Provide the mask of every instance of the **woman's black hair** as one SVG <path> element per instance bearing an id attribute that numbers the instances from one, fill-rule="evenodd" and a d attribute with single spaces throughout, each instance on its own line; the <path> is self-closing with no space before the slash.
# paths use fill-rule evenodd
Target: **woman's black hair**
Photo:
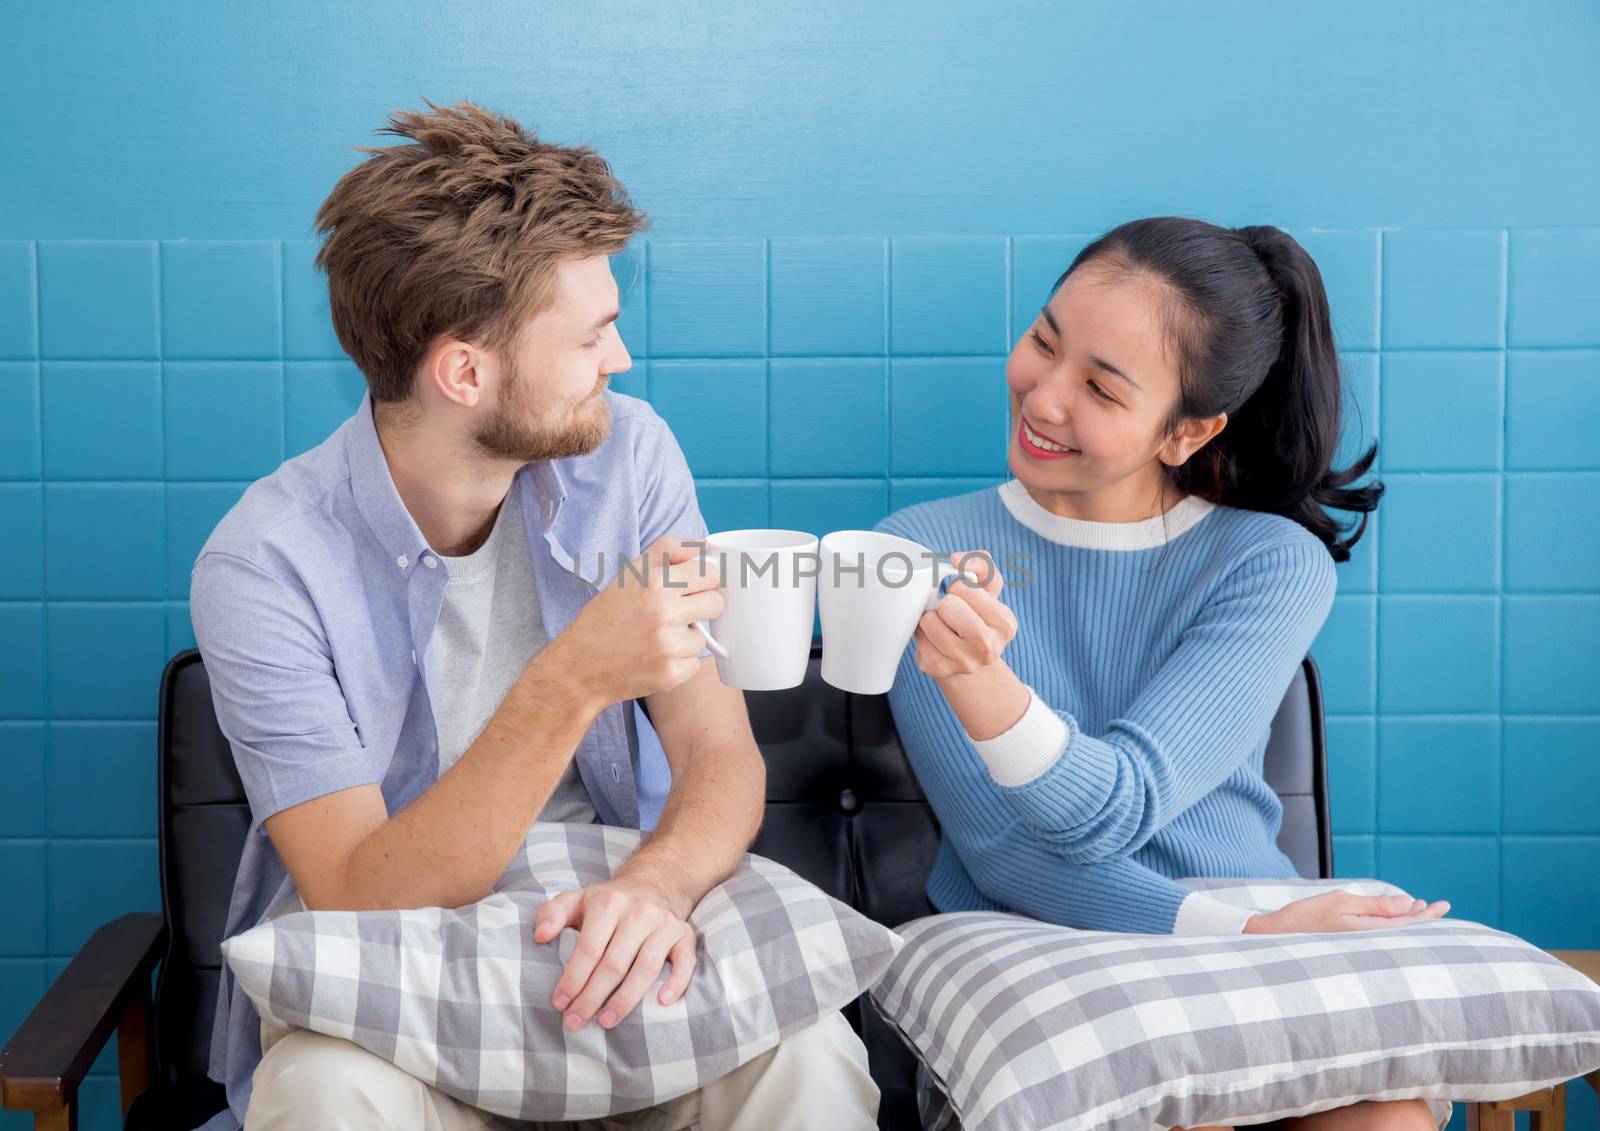
<path id="1" fill-rule="evenodd" d="M 1385 488 L 1379 480 L 1354 488 L 1348 486 L 1366 474 L 1377 456 L 1376 443 L 1344 471 L 1332 468 L 1342 417 L 1340 368 L 1323 281 L 1313 258 L 1288 234 L 1270 225 L 1227 229 L 1191 217 L 1155 217 L 1121 224 L 1084 247 L 1055 286 L 1089 262 L 1130 275 L 1148 275 L 1164 283 L 1171 299 L 1164 321 L 1182 392 L 1169 424 L 1227 413 L 1226 427 L 1182 465 L 1166 469 L 1176 489 L 1220 504 L 1286 515 L 1323 540 L 1335 562 L 1348 560 Z M 1361 513 L 1360 522 L 1348 536 L 1324 507 Z"/>

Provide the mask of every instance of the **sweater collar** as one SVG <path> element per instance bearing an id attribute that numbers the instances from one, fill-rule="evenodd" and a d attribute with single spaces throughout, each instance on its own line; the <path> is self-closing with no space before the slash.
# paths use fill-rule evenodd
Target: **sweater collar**
<path id="1" fill-rule="evenodd" d="M 1177 538 L 1199 522 L 1217 506 L 1213 503 L 1194 495 L 1186 496 L 1163 514 L 1139 521 L 1118 523 L 1078 519 L 1057 515 L 1042 506 L 1015 480 L 1008 480 L 997 487 L 1000 499 L 1007 510 L 1016 520 L 1045 539 L 1065 546 L 1105 550 L 1141 550 L 1158 547 Z"/>

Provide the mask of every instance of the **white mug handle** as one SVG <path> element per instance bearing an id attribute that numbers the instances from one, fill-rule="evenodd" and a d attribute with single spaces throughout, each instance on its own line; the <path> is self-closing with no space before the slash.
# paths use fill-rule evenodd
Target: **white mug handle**
<path id="1" fill-rule="evenodd" d="M 960 576 L 962 572 L 947 562 L 940 562 L 939 567 L 939 578 L 930 593 L 925 605 L 925 611 L 931 611 L 935 609 L 942 596 L 941 589 L 942 583 L 947 579 Z"/>
<path id="2" fill-rule="evenodd" d="M 705 621 L 695 621 L 693 626 L 699 630 L 710 650 L 716 655 L 723 658 L 729 658 L 729 654 L 726 648 L 713 637 Z M 703 538 L 693 544 L 699 545 L 703 555 L 709 548 Z"/>
<path id="3" fill-rule="evenodd" d="M 696 620 L 695 626 L 701 633 L 711 651 L 722 658 L 728 658 L 729 654 L 725 647 L 718 642 L 711 634 L 705 622 Z"/>

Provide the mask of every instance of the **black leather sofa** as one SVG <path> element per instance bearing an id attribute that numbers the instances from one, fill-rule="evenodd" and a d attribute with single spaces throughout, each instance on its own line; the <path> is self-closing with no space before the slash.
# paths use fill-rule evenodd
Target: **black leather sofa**
<path id="1" fill-rule="evenodd" d="M 113 1031 L 118 1033 L 123 1106 L 128 1129 L 191 1129 L 224 1105 L 222 1088 L 205 1077 L 225 916 L 249 816 L 243 789 L 213 713 L 208 680 L 198 652 L 191 650 L 172 658 L 161 680 L 157 752 L 162 912 L 125 915 L 96 931 L 0 1054 L 0 1080 L 6 1109 L 34 1109 L 37 1127 L 74 1128 L 77 1086 Z M 939 837 L 937 822 L 908 768 L 885 697 L 849 695 L 822 682 L 815 648 L 806 681 L 794 690 L 747 695 L 755 733 L 768 765 L 767 817 L 753 850 L 783 863 L 880 922 L 893 926 L 932 911 L 923 890 Z M 1316 665 L 1308 656 L 1290 686 L 1274 721 L 1266 759 L 1266 778 L 1283 799 L 1285 812 L 1279 843 L 1303 876 L 1332 876 L 1322 702 Z M 862 1033 L 882 1095 L 881 1127 L 915 1128 L 914 1061 L 900 1038 L 860 999 L 847 1012 Z"/>

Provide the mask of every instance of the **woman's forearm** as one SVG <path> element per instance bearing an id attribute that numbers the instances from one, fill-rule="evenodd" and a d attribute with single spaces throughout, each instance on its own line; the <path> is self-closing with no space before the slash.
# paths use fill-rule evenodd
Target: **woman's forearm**
<path id="1" fill-rule="evenodd" d="M 969 736 L 976 741 L 984 741 L 1003 733 L 1019 721 L 1028 707 L 1031 697 L 1029 689 L 1001 658 L 973 673 L 939 678 L 936 682 Z"/>

